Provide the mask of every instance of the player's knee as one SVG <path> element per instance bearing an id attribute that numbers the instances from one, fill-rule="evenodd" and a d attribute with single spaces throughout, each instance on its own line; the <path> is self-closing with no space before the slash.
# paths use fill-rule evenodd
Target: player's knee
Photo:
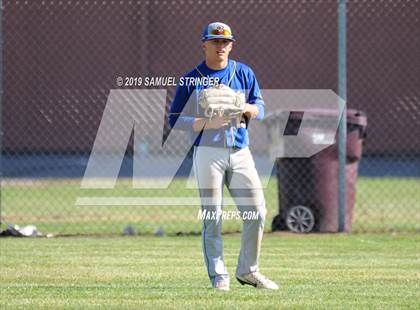
<path id="1" fill-rule="evenodd" d="M 265 206 L 265 202 L 264 200 L 263 204 L 257 207 L 259 215 L 260 215 L 262 221 L 265 221 L 266 216 L 267 212 L 266 205 Z"/>

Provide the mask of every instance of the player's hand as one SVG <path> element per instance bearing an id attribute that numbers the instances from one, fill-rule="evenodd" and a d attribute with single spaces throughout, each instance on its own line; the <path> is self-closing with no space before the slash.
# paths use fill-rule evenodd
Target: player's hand
<path id="1" fill-rule="evenodd" d="M 259 112 L 257 106 L 252 104 L 246 104 L 245 109 L 243 114 L 249 118 L 251 119 L 256 118 Z"/>
<path id="2" fill-rule="evenodd" d="M 205 129 L 217 129 L 228 126 L 230 121 L 229 118 L 221 116 L 216 116 L 206 121 Z"/>

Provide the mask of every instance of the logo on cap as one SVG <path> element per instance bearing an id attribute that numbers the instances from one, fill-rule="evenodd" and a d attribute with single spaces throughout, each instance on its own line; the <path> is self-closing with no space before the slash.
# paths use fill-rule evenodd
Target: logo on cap
<path id="1" fill-rule="evenodd" d="M 231 41 L 235 41 L 234 36 L 233 38 L 232 32 L 229 26 L 223 23 L 217 22 L 209 24 L 203 31 L 202 41 L 205 41 L 215 39 L 226 39 Z"/>

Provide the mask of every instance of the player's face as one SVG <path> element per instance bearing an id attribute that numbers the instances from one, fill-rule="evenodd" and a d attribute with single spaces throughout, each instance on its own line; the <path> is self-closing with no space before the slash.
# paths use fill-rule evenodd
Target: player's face
<path id="1" fill-rule="evenodd" d="M 209 40 L 203 43 L 203 48 L 205 53 L 206 59 L 209 59 L 215 61 L 224 61 L 228 59 L 229 54 L 232 49 L 233 43 L 232 45 L 232 41 L 224 39 L 212 39 L 214 40 Z"/>

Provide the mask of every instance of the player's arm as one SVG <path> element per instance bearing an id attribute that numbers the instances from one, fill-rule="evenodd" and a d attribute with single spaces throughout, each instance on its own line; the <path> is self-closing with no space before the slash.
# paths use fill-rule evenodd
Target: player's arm
<path id="1" fill-rule="evenodd" d="M 174 129 L 175 125 L 177 130 L 178 129 L 189 131 L 191 130 L 195 121 L 195 116 L 189 115 L 188 110 L 189 110 L 187 104 L 191 95 L 190 90 L 185 86 L 178 86 L 176 92 L 175 96 L 172 102 L 169 110 L 168 121 L 170 127 Z M 184 109 L 187 110 L 183 113 Z"/>
<path id="2" fill-rule="evenodd" d="M 253 118 L 261 121 L 264 117 L 264 103 L 258 83 L 254 73 L 250 68 L 248 74 L 249 89 L 248 100 L 248 104 L 246 105 L 244 115 L 250 119 Z"/>
<path id="3" fill-rule="evenodd" d="M 216 116 L 211 119 L 203 118 L 195 118 L 195 120 L 193 126 L 193 130 L 197 132 L 200 132 L 201 130 L 214 129 L 218 129 L 229 125 L 229 118 L 225 117 L 220 117 Z"/>

